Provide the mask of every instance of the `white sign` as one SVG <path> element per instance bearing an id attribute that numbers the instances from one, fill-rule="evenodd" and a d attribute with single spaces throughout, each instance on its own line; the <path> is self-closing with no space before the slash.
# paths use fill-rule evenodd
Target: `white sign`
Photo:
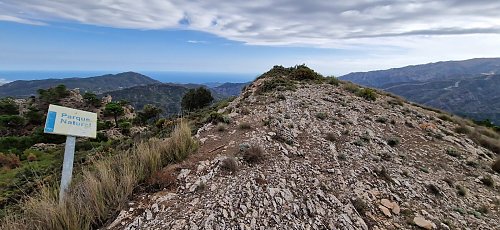
<path id="1" fill-rule="evenodd" d="M 50 104 L 45 125 L 44 131 L 45 133 L 65 135 L 70 136 L 87 137 L 96 138 L 97 126 L 97 114 L 95 113 L 80 110 L 54 105 Z"/>

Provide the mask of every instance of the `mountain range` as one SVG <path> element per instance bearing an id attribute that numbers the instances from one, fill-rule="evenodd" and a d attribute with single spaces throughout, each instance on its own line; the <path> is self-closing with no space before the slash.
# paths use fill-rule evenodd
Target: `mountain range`
<path id="1" fill-rule="evenodd" d="M 500 58 L 479 58 L 469 60 L 440 62 L 427 64 L 410 66 L 385 70 L 352 73 L 339 77 L 343 80 L 346 80 L 366 86 L 378 88 L 401 96 L 411 101 L 441 109 L 477 120 L 489 119 L 496 124 L 500 124 Z"/>
<path id="2" fill-rule="evenodd" d="M 20 80 L 11 82 L 0 86 L 0 97 L 7 97 L 7 96 L 19 98 L 32 96 L 36 95 L 38 89 L 45 89 L 62 84 L 71 89 L 79 88 L 81 92 L 91 91 L 98 94 L 110 91 L 122 89 L 140 85 L 156 84 L 160 82 L 141 74 L 133 72 L 123 72 L 125 73 L 114 74 L 110 74 L 99 76 L 84 78 L 45 79 L 41 80 Z"/>

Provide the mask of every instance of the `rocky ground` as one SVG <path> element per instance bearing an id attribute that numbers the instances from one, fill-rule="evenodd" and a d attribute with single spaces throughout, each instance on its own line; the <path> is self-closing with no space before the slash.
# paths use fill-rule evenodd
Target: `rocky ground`
<path id="1" fill-rule="evenodd" d="M 496 156 L 488 150 L 478 146 L 464 135 L 453 132 L 456 124 L 436 118 L 440 115 L 381 94 L 375 102 L 366 100 L 337 86 L 324 84 L 301 84 L 296 91 L 271 92 L 265 95 L 252 94 L 259 81 L 246 89 L 247 93 L 234 100 L 225 110 L 232 122 L 225 126 L 208 124 L 198 131 L 197 137 L 201 145 L 199 150 L 184 163 L 167 167 L 160 174 L 167 185 L 161 192 L 139 194 L 105 229 L 418 229 L 500 229 L 500 194 L 499 189 L 500 177 L 489 168 Z M 245 153 L 250 146 L 263 149 L 263 159 L 252 161 L 247 159 Z M 489 187 L 485 181 L 490 177 L 494 184 Z"/>

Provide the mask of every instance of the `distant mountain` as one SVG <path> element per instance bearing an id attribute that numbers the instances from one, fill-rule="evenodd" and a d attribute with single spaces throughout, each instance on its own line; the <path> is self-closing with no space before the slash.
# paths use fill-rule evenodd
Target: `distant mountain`
<path id="1" fill-rule="evenodd" d="M 399 68 L 395 68 L 387 70 L 382 70 L 366 72 L 357 72 L 348 74 L 340 77 L 340 79 L 354 82 L 365 86 L 380 87 L 389 84 L 412 82 L 421 82 L 439 80 L 446 80 L 459 79 L 478 76 L 482 74 L 500 74 L 500 58 L 478 58 L 461 61 L 451 61 L 432 63 L 420 65 L 416 65 Z"/>
<path id="2" fill-rule="evenodd" d="M 137 110 L 141 110 L 147 104 L 152 104 L 162 109 L 164 115 L 173 115 L 178 113 L 181 108 L 180 103 L 183 96 L 189 89 L 186 87 L 178 85 L 166 84 L 159 83 L 161 84 L 154 84 L 142 86 L 137 86 L 120 90 L 113 91 L 102 94 L 101 96 L 111 95 L 114 100 L 125 100 L 129 102 Z"/>
<path id="3" fill-rule="evenodd" d="M 231 96 L 236 96 L 240 94 L 242 87 L 247 83 L 225 83 L 223 87 L 210 88 L 203 85 L 191 84 L 158 83 L 160 84 L 154 84 L 142 86 L 137 86 L 120 90 L 112 91 L 101 94 L 100 96 L 111 95 L 114 100 L 125 100 L 130 102 L 132 106 L 138 110 L 142 109 L 145 104 L 152 104 L 157 106 L 163 110 L 163 115 L 167 116 L 176 114 L 181 111 L 181 101 L 183 96 L 189 89 L 201 87 L 206 87 L 212 92 L 212 95 L 216 101 L 224 99 Z"/>
<path id="4" fill-rule="evenodd" d="M 61 84 L 65 84 L 69 89 L 79 88 L 81 92 L 91 91 L 99 94 L 104 92 L 116 90 L 142 85 L 155 84 L 160 82 L 141 74 L 133 72 L 123 72 L 125 73 L 113 74 L 109 74 L 100 76 L 84 78 L 47 79 L 43 80 L 20 80 L 8 83 L 0 86 L 0 97 L 4 97 L 9 96 L 19 98 L 32 96 L 37 94 L 37 89 L 46 89 Z"/>
<path id="5" fill-rule="evenodd" d="M 374 71 L 362 73 L 351 73 L 339 78 L 367 86 L 374 87 L 402 96 L 409 100 L 433 107 L 438 108 L 463 116 L 478 120 L 491 119 L 496 125 L 500 124 L 500 58 L 483 58 L 461 61 L 453 61 L 433 63 L 386 70 Z"/>
<path id="6" fill-rule="evenodd" d="M 218 94 L 225 96 L 238 96 L 241 92 L 245 86 L 249 85 L 251 83 L 225 83 L 223 84 L 212 88 L 210 89 Z"/>

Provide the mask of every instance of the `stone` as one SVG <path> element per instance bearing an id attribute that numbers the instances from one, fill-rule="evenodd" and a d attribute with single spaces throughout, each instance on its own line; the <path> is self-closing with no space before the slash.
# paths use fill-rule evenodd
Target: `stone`
<path id="1" fill-rule="evenodd" d="M 429 221 L 422 217 L 418 216 L 416 217 L 414 217 L 413 222 L 418 226 L 422 228 L 430 230 L 431 229 L 435 229 L 436 227 L 436 225 L 430 221 Z"/>
<path id="2" fill-rule="evenodd" d="M 397 215 L 399 215 L 400 212 L 400 208 L 398 204 L 394 202 L 393 203 L 392 212 Z"/>
<path id="3" fill-rule="evenodd" d="M 391 217 L 392 215 L 389 209 L 381 205 L 379 205 L 379 208 L 383 213 L 385 215 L 388 217 Z"/>
<path id="4" fill-rule="evenodd" d="M 387 199 L 382 199 L 381 202 L 382 205 L 390 209 L 392 209 L 393 205 L 393 203 Z"/>

